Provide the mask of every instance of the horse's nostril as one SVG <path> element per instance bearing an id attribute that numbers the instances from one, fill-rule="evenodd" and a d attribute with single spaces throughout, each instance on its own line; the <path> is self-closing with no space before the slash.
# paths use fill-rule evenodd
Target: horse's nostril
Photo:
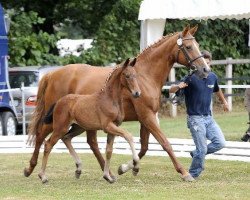
<path id="1" fill-rule="evenodd" d="M 136 98 L 140 96 L 140 92 L 136 91 L 134 95 L 135 98 L 136 96 Z"/>
<path id="2" fill-rule="evenodd" d="M 203 67 L 203 71 L 205 72 L 209 72 L 209 69 L 205 67 Z"/>

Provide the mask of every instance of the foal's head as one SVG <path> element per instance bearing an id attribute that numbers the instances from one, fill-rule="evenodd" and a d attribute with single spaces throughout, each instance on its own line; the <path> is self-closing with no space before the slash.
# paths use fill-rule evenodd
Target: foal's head
<path id="1" fill-rule="evenodd" d="M 179 33 L 177 41 L 178 52 L 176 58 L 176 62 L 177 62 L 186 66 L 190 67 L 191 71 L 192 69 L 200 78 L 204 78 L 208 76 L 208 74 L 211 70 L 204 58 L 199 49 L 199 45 L 196 40 L 195 41 L 194 35 L 196 32 L 198 27 L 196 26 L 192 28 L 191 29 L 188 25 L 183 31 Z"/>
<path id="2" fill-rule="evenodd" d="M 134 59 L 131 63 L 128 58 L 124 63 L 122 67 L 121 77 L 121 84 L 131 92 L 134 98 L 138 98 L 140 96 L 141 92 L 141 91 L 138 84 L 137 79 L 137 74 L 134 68 L 134 66 L 136 62 L 136 58 L 134 58 Z"/>

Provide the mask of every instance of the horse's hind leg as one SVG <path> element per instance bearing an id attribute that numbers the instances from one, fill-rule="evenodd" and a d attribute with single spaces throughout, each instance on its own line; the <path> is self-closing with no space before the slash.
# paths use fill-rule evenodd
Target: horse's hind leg
<path id="1" fill-rule="evenodd" d="M 75 176 L 77 179 L 81 177 L 80 176 L 82 172 L 82 163 L 78 155 L 74 149 L 71 142 L 72 138 L 76 136 L 81 134 L 85 130 L 75 124 L 73 124 L 71 129 L 62 139 L 62 140 L 68 149 L 72 157 L 74 158 L 76 166 Z"/>
<path id="2" fill-rule="evenodd" d="M 39 152 L 40 148 L 43 143 L 45 139 L 49 134 L 52 130 L 52 125 L 42 125 L 41 132 L 40 130 L 36 136 L 35 140 L 35 144 L 34 151 L 30 160 L 30 165 L 29 167 L 24 169 L 24 176 L 26 177 L 30 176 L 37 164 L 38 156 L 39 156 Z"/>
<path id="3" fill-rule="evenodd" d="M 110 183 L 114 183 L 116 181 L 116 177 L 112 176 L 110 176 L 110 162 L 113 150 L 113 145 L 115 136 L 110 134 L 108 134 L 107 137 L 106 154 L 106 159 L 104 168 L 103 173 L 104 171 L 103 176 L 103 178 L 109 182 Z"/>
<path id="4" fill-rule="evenodd" d="M 97 139 L 97 131 L 87 131 L 87 142 L 89 145 L 94 154 L 97 159 L 102 170 L 104 170 L 105 161 L 99 149 Z M 114 179 L 116 178 L 110 170 L 109 172 L 111 177 Z"/>

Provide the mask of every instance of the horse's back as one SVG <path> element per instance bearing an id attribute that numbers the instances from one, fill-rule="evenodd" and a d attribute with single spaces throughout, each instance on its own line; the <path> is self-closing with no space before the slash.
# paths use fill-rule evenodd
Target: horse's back
<path id="1" fill-rule="evenodd" d="M 97 91 L 101 90 L 102 86 L 103 88 L 108 74 L 112 71 L 112 67 L 96 67 L 85 64 L 72 64 L 64 66 L 57 70 L 50 73 L 50 78 L 48 86 L 46 90 L 47 102 L 53 103 L 63 96 L 70 94 L 91 94 Z"/>

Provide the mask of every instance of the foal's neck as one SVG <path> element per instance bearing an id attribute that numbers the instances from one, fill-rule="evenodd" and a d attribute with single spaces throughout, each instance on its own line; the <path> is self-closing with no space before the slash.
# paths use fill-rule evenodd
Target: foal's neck
<path id="1" fill-rule="evenodd" d="M 116 74 L 111 75 L 110 80 L 108 81 L 106 86 L 104 90 L 105 94 L 106 97 L 110 99 L 111 102 L 112 100 L 114 105 L 118 105 L 118 107 L 121 107 L 122 105 L 122 96 L 121 94 L 122 90 L 121 77 L 120 79 L 121 73 L 119 68 L 112 72 Z"/>

